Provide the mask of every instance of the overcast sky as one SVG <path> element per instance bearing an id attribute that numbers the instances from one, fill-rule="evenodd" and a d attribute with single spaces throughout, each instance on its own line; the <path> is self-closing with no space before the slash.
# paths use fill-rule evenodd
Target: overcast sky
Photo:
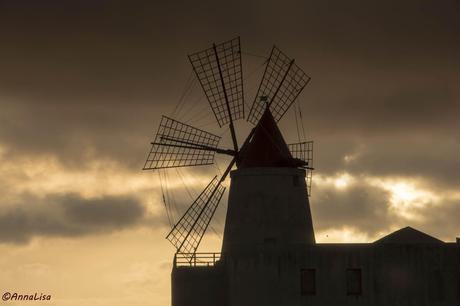
<path id="1" fill-rule="evenodd" d="M 460 116 L 460 3 L 454 0 L 354 1 L 161 1 L 52 1 L 0 0 L 0 253 L 0 290 L 52 294 L 52 305 L 169 305 L 170 266 L 174 249 L 163 239 L 169 228 L 158 174 L 141 171 L 149 146 L 162 114 L 173 115 L 224 136 L 224 146 L 229 140 L 229 132 L 218 127 L 196 80 L 183 100 L 184 107 L 173 113 L 193 72 L 186 55 L 237 36 L 241 36 L 247 105 L 251 105 L 264 60 L 274 43 L 313 78 L 298 99 L 307 138 L 315 141 L 315 168 L 311 204 L 317 242 L 370 242 L 399 228 L 409 225 L 446 241 L 452 241 L 460 235 L 460 143 L 459 138 Z M 228 160 L 219 157 L 217 166 L 165 172 L 163 182 L 171 193 L 167 198 L 175 219 Z M 219 251 L 226 206 L 225 198 L 204 242 L 203 251 Z M 298 137 L 294 122 L 294 113 L 291 109 L 279 124 L 287 141 L 296 141 Z M 243 139 L 249 125 L 240 119 L 237 123 L 238 137 Z"/>

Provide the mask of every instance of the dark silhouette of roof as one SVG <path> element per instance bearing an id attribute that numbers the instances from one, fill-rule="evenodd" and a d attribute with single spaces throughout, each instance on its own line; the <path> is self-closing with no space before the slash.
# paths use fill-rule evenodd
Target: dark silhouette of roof
<path id="1" fill-rule="evenodd" d="M 249 144 L 240 153 L 239 168 L 250 167 L 296 167 L 301 166 L 304 162 L 293 158 L 285 141 L 269 109 L 267 107 L 258 124 L 255 128 L 254 134 Z"/>
<path id="2" fill-rule="evenodd" d="M 430 244 L 435 244 L 444 243 L 444 242 L 436 238 L 408 226 L 404 228 L 398 230 L 380 239 L 375 241 L 374 243 L 379 244 Z"/>

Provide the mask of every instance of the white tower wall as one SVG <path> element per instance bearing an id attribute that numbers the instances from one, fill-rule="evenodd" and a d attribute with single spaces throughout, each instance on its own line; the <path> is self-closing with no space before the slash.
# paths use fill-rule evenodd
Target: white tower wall
<path id="1" fill-rule="evenodd" d="M 235 255 L 240 253 L 253 254 L 265 251 L 287 250 L 304 245 L 310 245 L 315 243 L 314 233 L 305 180 L 305 170 L 294 168 L 281 167 L 277 168 L 243 168 L 231 172 L 231 183 L 223 242 L 222 253 Z"/>

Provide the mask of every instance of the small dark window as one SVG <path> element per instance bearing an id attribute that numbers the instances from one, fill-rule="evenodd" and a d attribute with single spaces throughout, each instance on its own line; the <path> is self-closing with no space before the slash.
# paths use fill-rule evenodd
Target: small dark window
<path id="1" fill-rule="evenodd" d="M 315 269 L 302 269 L 301 272 L 301 295 L 316 295 L 316 273 Z"/>
<path id="2" fill-rule="evenodd" d="M 362 276 L 361 269 L 347 269 L 346 273 L 347 289 L 347 295 L 361 295 L 362 293 Z"/>

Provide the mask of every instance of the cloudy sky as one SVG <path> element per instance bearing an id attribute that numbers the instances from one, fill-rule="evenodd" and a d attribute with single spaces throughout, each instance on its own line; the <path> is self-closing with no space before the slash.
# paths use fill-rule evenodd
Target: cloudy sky
<path id="1" fill-rule="evenodd" d="M 227 158 L 218 158 L 216 166 L 168 171 L 159 174 L 141 171 L 149 146 L 162 114 L 171 115 L 224 136 L 228 145 L 229 132 L 217 127 L 197 82 L 190 78 L 192 70 L 185 55 L 237 36 L 241 36 L 246 87 L 246 104 L 251 105 L 264 60 L 275 43 L 313 78 L 294 107 L 300 108 L 307 138 L 315 141 L 315 169 L 311 205 L 317 242 L 370 242 L 396 229 L 409 225 L 449 242 L 460 236 L 460 143 L 459 138 L 460 82 L 460 4 L 457 0 L 351 1 L 107 1 L 0 0 L 0 254 L 0 292 L 52 294 L 50 305 L 170 305 L 169 284 L 173 249 L 164 238 L 170 226 L 206 183 L 226 165 Z M 224 199 L 203 244 L 202 251 L 219 251 L 226 206 Z M 292 109 L 279 124 L 287 140 L 295 142 L 298 138 Z M 237 125 L 240 140 L 250 125 L 240 120 Z M 168 221 L 163 200 L 163 193 L 172 215 Z"/>

